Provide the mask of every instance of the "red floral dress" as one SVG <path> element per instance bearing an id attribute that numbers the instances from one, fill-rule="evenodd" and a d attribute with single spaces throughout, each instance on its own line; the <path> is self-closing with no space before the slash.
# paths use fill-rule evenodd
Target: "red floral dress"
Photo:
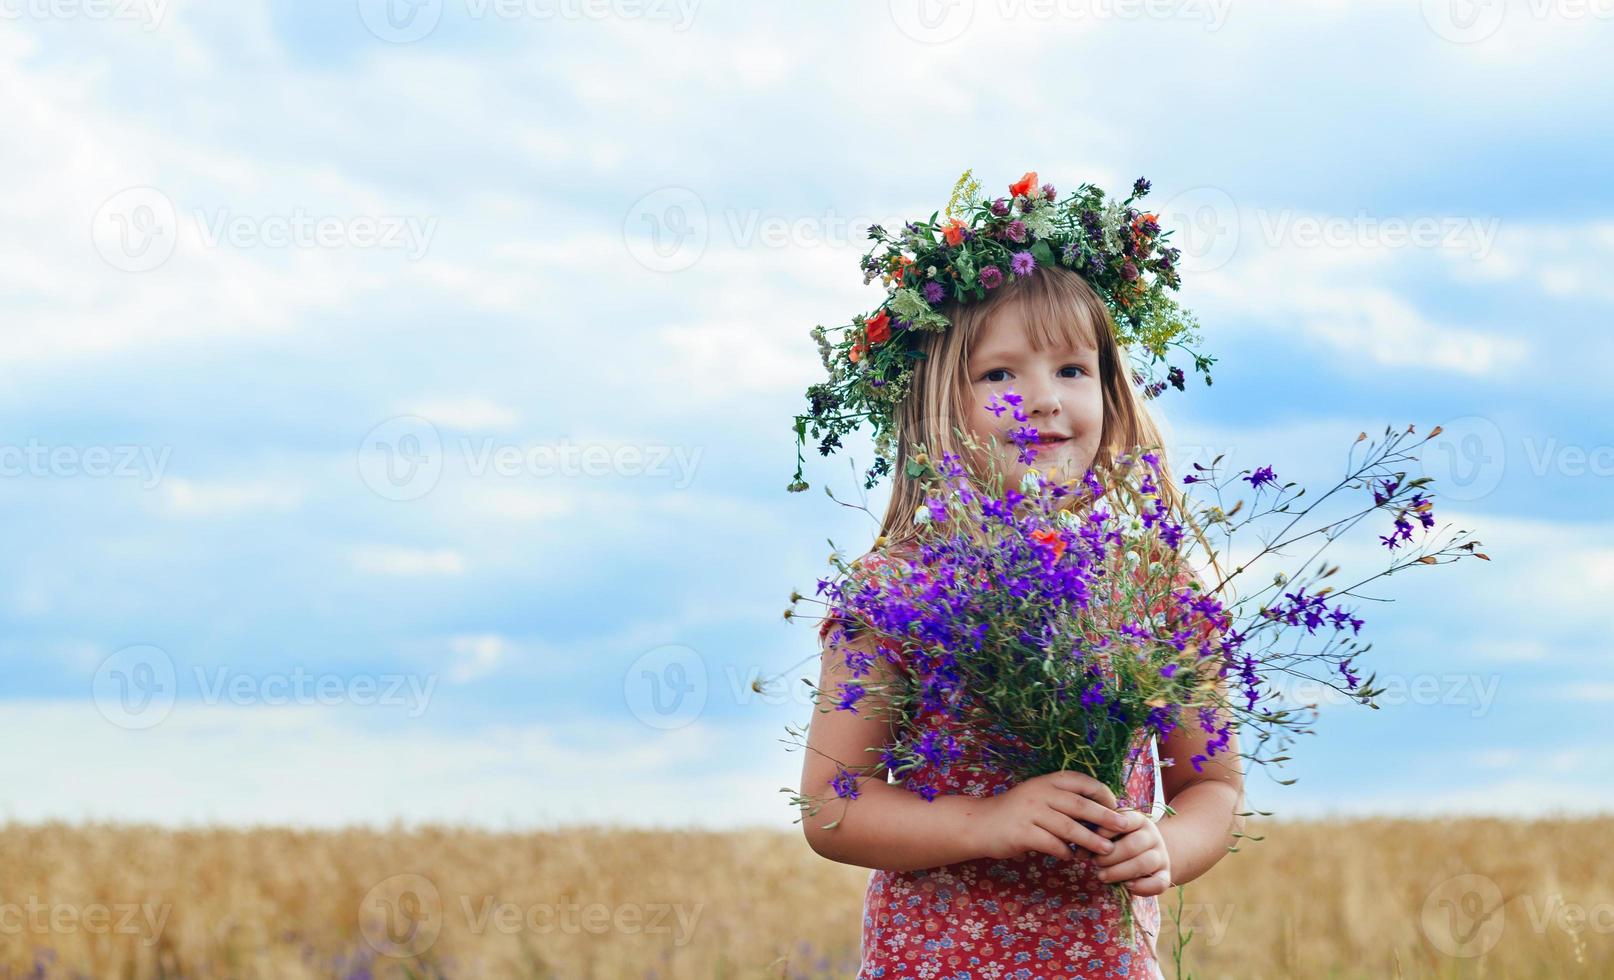
<path id="1" fill-rule="evenodd" d="M 1101 978 L 1161 979 L 1155 949 L 1161 918 L 1157 896 L 1131 896 L 1137 932 L 1135 945 L 1127 945 L 1111 885 L 1097 879 L 1098 866 L 1084 854 L 1068 861 L 1029 851 L 1027 856 L 1010 859 L 979 858 L 919 871 L 872 870 L 864 901 L 859 979 L 910 977 L 938 980 L 1047 980 Z M 1135 808 L 1148 812 L 1156 807 L 1156 761 L 1153 735 L 1141 729 L 1125 773 L 1125 795 Z M 981 762 L 967 753 L 948 773 L 927 777 L 938 793 L 985 797 L 1007 790 L 1016 780 L 1006 772 L 971 773 L 964 766 Z M 927 711 L 917 719 L 969 744 L 969 733 L 950 717 Z M 832 615 L 822 622 L 820 637 L 848 622 Z M 864 559 L 862 567 L 871 569 L 886 558 L 876 555 Z"/>

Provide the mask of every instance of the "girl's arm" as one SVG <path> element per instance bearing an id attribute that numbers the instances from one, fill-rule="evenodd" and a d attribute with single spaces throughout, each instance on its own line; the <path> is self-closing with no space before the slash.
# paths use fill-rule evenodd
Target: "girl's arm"
<path id="1" fill-rule="evenodd" d="M 803 816 L 803 831 L 813 851 L 834 861 L 868 868 L 898 871 L 925 869 L 983 856 L 983 848 L 974 838 L 975 827 L 989 800 L 965 795 L 942 795 L 928 802 L 907 789 L 885 782 L 886 769 L 857 780 L 857 799 L 836 798 L 830 784 L 840 771 L 839 762 L 850 768 L 875 762 L 891 734 L 888 721 L 871 717 L 873 696 L 865 696 L 856 713 L 834 708 L 826 696 L 810 722 L 800 793 L 826 801 L 816 814 Z M 891 669 L 866 635 L 836 643 L 824 640 L 819 688 L 827 696 L 836 695 L 844 681 L 870 685 L 888 683 Z M 874 654 L 873 665 L 865 678 L 854 678 L 844 661 L 847 646 Z M 838 819 L 839 823 L 830 829 L 823 828 Z"/>
<path id="2" fill-rule="evenodd" d="M 1244 818 L 1237 814 L 1245 809 L 1243 776 L 1238 764 L 1239 750 L 1236 732 L 1230 732 L 1227 744 L 1210 757 L 1207 746 L 1214 734 L 1203 729 L 1197 710 L 1184 711 L 1182 722 L 1161 740 L 1160 754 L 1174 763 L 1161 769 L 1162 795 L 1174 812 L 1162 818 L 1157 825 L 1166 844 L 1173 885 L 1186 884 L 1211 869 L 1235 844 L 1244 827 Z M 1210 619 L 1195 614 L 1190 621 L 1200 643 L 1210 646 L 1224 635 L 1230 623 L 1225 614 Z M 1192 582 L 1204 589 L 1198 576 L 1184 570 L 1175 585 L 1182 588 Z M 1175 604 L 1166 605 L 1168 617 L 1174 628 L 1182 623 Z M 1219 702 L 1226 702 L 1226 681 L 1220 678 L 1215 681 Z M 1197 772 L 1192 761 L 1195 756 L 1206 756 Z M 1228 719 L 1220 712 L 1215 720 L 1218 727 Z"/>
<path id="3" fill-rule="evenodd" d="M 1244 807 L 1242 774 L 1238 767 L 1238 742 L 1236 733 L 1231 733 L 1227 745 L 1201 762 L 1202 770 L 1196 772 L 1190 759 L 1195 755 L 1207 755 L 1207 744 L 1212 736 L 1199 725 L 1197 711 L 1185 712 L 1184 721 L 1162 740 L 1161 756 L 1173 759 L 1175 764 L 1161 768 L 1163 796 L 1174 812 L 1157 822 L 1167 847 L 1173 885 L 1187 884 L 1207 871 L 1228 852 L 1244 829 L 1244 817 L 1237 815 Z"/>

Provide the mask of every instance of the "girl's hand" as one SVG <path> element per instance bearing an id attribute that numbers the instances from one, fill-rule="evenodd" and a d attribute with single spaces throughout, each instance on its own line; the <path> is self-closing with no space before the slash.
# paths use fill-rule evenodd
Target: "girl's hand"
<path id="1" fill-rule="evenodd" d="M 1116 797 L 1103 783 L 1081 772 L 1057 771 L 1020 782 L 998 796 L 983 798 L 984 808 L 978 827 L 978 848 L 984 856 L 996 859 L 1019 858 L 1032 851 L 1068 860 L 1081 856 L 1073 845 L 1101 855 L 1115 846 L 1093 826 L 1117 835 L 1134 827 L 1126 813 L 1116 810 Z"/>
<path id="2" fill-rule="evenodd" d="M 1092 859 L 1099 868 L 1099 879 L 1106 882 L 1123 882 L 1132 894 L 1140 896 L 1161 895 L 1171 887 L 1170 857 L 1157 823 L 1142 812 L 1128 810 L 1117 813 L 1127 822 L 1127 827 L 1114 841 L 1114 849 L 1108 854 L 1095 854 Z"/>

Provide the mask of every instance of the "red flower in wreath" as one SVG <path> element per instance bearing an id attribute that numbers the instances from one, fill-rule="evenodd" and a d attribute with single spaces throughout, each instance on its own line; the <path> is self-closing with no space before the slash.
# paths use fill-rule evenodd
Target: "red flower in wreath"
<path id="1" fill-rule="evenodd" d="M 875 316 L 867 321 L 866 332 L 867 341 L 871 345 L 882 343 L 888 340 L 890 336 L 890 319 L 887 313 L 882 310 Z"/>
<path id="2" fill-rule="evenodd" d="M 1033 190 L 1037 187 L 1038 177 L 1036 172 L 1031 171 L 1024 174 L 1021 180 L 1010 185 L 1011 196 L 1031 196 Z"/>

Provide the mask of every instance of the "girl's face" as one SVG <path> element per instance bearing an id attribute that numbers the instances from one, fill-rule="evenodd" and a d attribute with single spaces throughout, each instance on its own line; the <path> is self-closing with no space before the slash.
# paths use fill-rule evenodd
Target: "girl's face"
<path id="1" fill-rule="evenodd" d="M 1097 350 L 1089 345 L 1032 350 L 1032 337 L 1017 306 L 1010 305 L 998 311 L 985 325 L 968 357 L 970 403 L 966 420 L 972 435 L 996 453 L 998 471 L 1004 474 L 1006 487 L 1018 487 L 1029 466 L 1018 461 L 1020 451 L 1009 435 L 1023 424 L 1015 420 L 1012 406 L 998 415 L 988 408 L 993 395 L 1013 391 L 1023 397 L 1018 409 L 1028 417 L 1024 425 L 1037 430 L 1036 457 L 1031 464 L 1046 477 L 1062 480 L 1080 478 L 1092 464 L 1101 441 L 1104 405 Z M 990 446 L 994 436 L 999 445 Z"/>

